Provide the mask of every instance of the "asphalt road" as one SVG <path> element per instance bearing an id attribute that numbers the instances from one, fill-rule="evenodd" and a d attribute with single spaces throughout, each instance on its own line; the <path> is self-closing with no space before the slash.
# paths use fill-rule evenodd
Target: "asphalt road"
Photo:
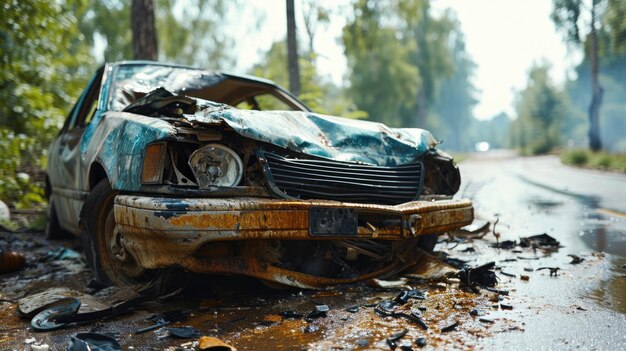
<path id="1" fill-rule="evenodd" d="M 533 157 L 516 157 L 508 151 L 474 155 L 460 165 L 464 181 L 461 196 L 472 198 L 478 216 L 491 220 L 500 219 L 497 231 L 502 233 L 501 241 L 545 232 L 559 240 L 564 247 L 538 263 L 527 263 L 523 265 L 559 266 L 562 270 L 559 277 L 532 276 L 529 282 L 511 281 L 512 288 L 517 290 L 517 297 L 527 305 L 527 313 L 519 313 L 525 324 L 525 333 L 499 334 L 481 344 L 487 348 L 497 346 L 509 349 L 596 349 L 609 350 L 626 349 L 626 261 L 626 177 L 622 174 L 579 169 L 562 165 L 555 156 Z M 582 264 L 572 265 L 568 254 L 580 255 L 587 259 Z M 509 269 L 515 273 L 516 264 Z"/>
<path id="2" fill-rule="evenodd" d="M 0 349 L 30 350 L 35 343 L 50 345 L 49 350 L 65 350 L 71 335 L 88 331 L 113 334 L 124 348 L 159 350 L 182 345 L 194 350 L 193 339 L 173 339 L 163 327 L 142 333 L 135 332 L 155 323 L 147 318 L 156 313 L 175 310 L 184 313 L 185 320 L 172 326 L 193 326 L 203 335 L 217 337 L 241 350 L 345 350 L 392 349 L 387 338 L 406 329 L 406 334 L 397 343 L 419 349 L 414 340 L 422 336 L 427 344 L 423 349 L 592 350 L 625 350 L 626 344 L 626 176 L 564 167 L 553 157 L 521 158 L 506 152 L 473 155 L 461 164 L 463 183 L 459 196 L 473 198 L 477 218 L 497 223 L 498 243 L 545 232 L 560 241 L 562 248 L 549 250 L 515 247 L 508 249 L 493 248 L 496 238 L 492 230 L 480 239 L 461 234 L 443 237 L 435 249 L 475 266 L 495 260 L 501 294 L 485 290 L 475 293 L 460 288 L 454 280 L 434 281 L 406 280 L 403 287 L 387 289 L 362 284 L 332 288 L 322 291 L 272 290 L 253 280 L 194 276 L 192 285 L 180 295 L 167 300 L 138 305 L 132 313 L 93 323 L 73 325 L 52 332 L 37 332 L 29 327 L 30 321 L 17 316 L 15 299 L 46 288 L 63 287 L 100 296 L 97 288 L 88 286 L 92 276 L 79 257 L 64 248 L 79 250 L 79 240 L 47 241 L 40 233 L 24 232 L 18 233 L 0 232 L 0 242 L 10 249 L 26 254 L 27 266 L 22 271 L 0 276 Z M 410 320 L 377 314 L 373 306 L 396 297 L 401 289 L 420 288 L 428 298 L 412 300 L 398 308 L 404 312 L 419 310 L 428 330 Z M 309 318 L 303 317 L 321 303 L 330 307 L 326 315 Z M 584 258 L 580 264 L 571 264 L 570 253 Z M 543 267 L 560 268 L 556 277 Z M 479 317 L 469 314 L 474 308 L 485 314 Z M 447 332 L 445 327 L 457 324 L 456 329 Z"/>

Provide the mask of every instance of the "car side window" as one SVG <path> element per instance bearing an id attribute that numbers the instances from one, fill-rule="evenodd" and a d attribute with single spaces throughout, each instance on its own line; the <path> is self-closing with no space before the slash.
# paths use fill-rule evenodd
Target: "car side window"
<path id="1" fill-rule="evenodd" d="M 102 70 L 99 70 L 98 72 L 92 80 L 87 88 L 83 93 L 77 104 L 74 107 L 70 116 L 70 122 L 66 129 L 69 130 L 86 126 L 91 120 L 95 112 L 98 105 L 98 98 L 102 76 Z"/>

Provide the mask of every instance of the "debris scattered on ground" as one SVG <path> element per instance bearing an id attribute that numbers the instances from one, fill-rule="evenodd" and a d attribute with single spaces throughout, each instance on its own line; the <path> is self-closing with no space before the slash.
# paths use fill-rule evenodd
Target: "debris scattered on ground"
<path id="1" fill-rule="evenodd" d="M 352 313 L 357 313 L 359 311 L 360 307 L 357 305 L 352 305 L 354 306 L 350 306 L 346 308 L 345 307 L 345 311 Z"/>
<path id="2" fill-rule="evenodd" d="M 31 319 L 31 326 L 36 330 L 55 330 L 64 327 L 66 323 L 60 321 L 61 318 L 71 316 L 77 313 L 81 304 L 79 300 L 75 298 L 65 298 L 56 302 L 51 306 L 40 312 Z"/>
<path id="3" fill-rule="evenodd" d="M 316 332 L 319 330 L 319 326 L 314 324 L 308 324 L 307 326 L 303 328 L 303 332 L 306 333 L 311 333 Z"/>
<path id="4" fill-rule="evenodd" d="M 493 324 L 495 322 L 491 319 L 487 318 L 479 318 L 479 321 L 485 323 Z"/>
<path id="5" fill-rule="evenodd" d="M 517 246 L 517 242 L 513 240 L 505 240 L 507 241 L 497 242 L 489 245 L 494 248 L 505 249 L 512 249 L 516 247 Z"/>
<path id="6" fill-rule="evenodd" d="M 78 333 L 72 336 L 68 345 L 66 351 L 116 351 L 121 350 L 121 346 L 114 337 L 104 334 L 90 332 L 86 333 Z"/>
<path id="7" fill-rule="evenodd" d="M 415 340 L 416 345 L 420 347 L 420 348 L 426 346 L 427 344 L 426 338 L 422 337 L 420 337 Z"/>
<path id="8" fill-rule="evenodd" d="M 538 268 L 537 271 L 541 270 L 548 269 L 550 273 L 549 275 L 552 276 L 558 276 L 558 271 L 561 269 L 558 267 L 540 267 L 542 268 Z"/>
<path id="9" fill-rule="evenodd" d="M 481 316 L 485 315 L 485 312 L 481 309 L 475 308 L 471 310 L 470 313 L 471 316 Z"/>
<path id="10" fill-rule="evenodd" d="M 500 308 L 503 310 L 512 310 L 513 308 L 513 306 L 512 305 L 500 303 Z"/>
<path id="11" fill-rule="evenodd" d="M 23 254 L 13 251 L 8 251 L 0 249 L 0 274 L 4 274 L 13 272 L 21 270 L 24 267 L 26 260 Z"/>
<path id="12" fill-rule="evenodd" d="M 403 276 L 411 279 L 436 280 L 444 278 L 455 273 L 459 268 L 446 262 L 439 257 L 436 257 L 422 250 L 419 250 L 416 264 L 403 272 Z"/>
<path id="13" fill-rule="evenodd" d="M 409 320 L 415 323 L 423 329 L 425 330 L 429 328 L 421 318 L 421 310 L 411 310 L 409 314 L 403 311 L 396 311 L 396 307 L 399 305 L 395 301 L 391 300 L 384 300 L 378 304 L 375 308 L 376 313 L 382 316 L 386 316 L 398 318 L 404 318 Z"/>
<path id="14" fill-rule="evenodd" d="M 490 222 L 486 220 L 475 219 L 471 224 L 456 230 L 452 231 L 452 236 L 467 236 L 471 238 L 481 238 L 489 232 Z"/>
<path id="15" fill-rule="evenodd" d="M 82 260 L 82 255 L 78 252 L 68 248 L 60 247 L 55 250 L 50 250 L 52 251 L 47 252 L 43 259 L 48 262 L 50 261 L 65 260 Z"/>
<path id="16" fill-rule="evenodd" d="M 507 290 L 497 289 L 489 287 L 485 287 L 486 290 L 492 292 L 496 293 L 500 295 L 509 295 L 509 291 Z"/>
<path id="17" fill-rule="evenodd" d="M 230 345 L 215 337 L 203 336 L 198 339 L 198 346 L 199 350 L 223 351 L 236 351 L 236 348 Z"/>
<path id="18" fill-rule="evenodd" d="M 169 335 L 169 336 L 183 339 L 198 338 L 202 335 L 199 330 L 190 326 L 184 326 L 180 327 L 173 327 L 165 328 Z"/>
<path id="19" fill-rule="evenodd" d="M 500 273 L 501 274 L 505 276 L 512 277 L 516 277 L 516 275 L 514 274 L 509 273 L 501 270 Z"/>
<path id="20" fill-rule="evenodd" d="M 276 323 L 280 323 L 283 319 L 283 316 L 274 314 L 265 315 L 261 323 L 264 325 L 271 325 Z"/>
<path id="21" fill-rule="evenodd" d="M 386 337 L 386 342 L 389 347 L 394 351 L 396 347 L 397 349 L 397 342 L 401 339 L 408 333 L 408 329 L 407 329 L 402 330 L 402 331 L 395 333 L 387 338 Z"/>
<path id="22" fill-rule="evenodd" d="M 163 327 L 172 323 L 185 321 L 187 318 L 187 314 L 182 311 L 176 310 L 172 310 L 152 315 L 146 319 L 155 323 L 155 324 L 135 331 L 134 334 L 140 334 Z"/>
<path id="23" fill-rule="evenodd" d="M 307 318 L 313 319 L 312 318 L 326 317 L 329 310 L 329 307 L 326 305 L 316 305 L 314 309 L 306 315 L 306 319 Z"/>
<path id="24" fill-rule="evenodd" d="M 399 293 L 394 299 L 394 301 L 400 304 L 404 304 L 408 302 L 409 299 L 414 299 L 425 300 L 426 298 L 426 292 L 422 290 L 412 289 L 410 290 L 405 290 Z"/>
<path id="25" fill-rule="evenodd" d="M 474 268 L 469 267 L 465 267 L 460 270 L 457 274 L 457 276 L 460 280 L 460 286 L 464 286 L 468 287 L 473 290 L 476 290 L 476 286 L 487 287 L 494 287 L 497 283 L 497 276 L 493 270 L 495 266 L 495 262 L 490 262 Z"/>
<path id="26" fill-rule="evenodd" d="M 110 305 L 94 297 L 69 288 L 61 287 L 56 287 L 28 295 L 18 300 L 18 312 L 22 317 L 31 318 L 35 315 L 43 310 L 53 306 L 57 302 L 65 298 L 75 298 L 81 302 L 79 313 L 91 312 L 103 310 L 109 308 Z"/>
<path id="27" fill-rule="evenodd" d="M 374 278 L 369 280 L 368 282 L 370 286 L 385 289 L 390 289 L 397 288 L 406 287 L 408 283 L 408 279 L 403 277 L 401 277 L 396 280 L 391 281 L 389 280 L 378 279 Z"/>
<path id="28" fill-rule="evenodd" d="M 300 313 L 293 311 L 284 311 L 279 314 L 279 315 L 285 318 L 293 318 L 295 319 L 302 318 L 304 315 Z M 358 306 L 357 307 L 358 309 Z"/>
<path id="29" fill-rule="evenodd" d="M 520 275 L 520 279 L 524 281 L 529 281 L 530 277 L 527 275 Z"/>
<path id="30" fill-rule="evenodd" d="M 441 327 L 441 332 L 443 333 L 452 331 L 456 329 L 457 328 L 459 324 L 458 322 L 455 322 L 453 323 L 442 328 Z"/>
<path id="31" fill-rule="evenodd" d="M 578 264 L 583 262 L 584 260 L 585 259 L 581 257 L 576 255 L 570 254 L 566 255 L 569 256 L 571 259 L 570 264 Z"/>
<path id="32" fill-rule="evenodd" d="M 520 246 L 523 247 L 540 248 L 544 248 L 552 249 L 561 247 L 560 242 L 546 233 L 542 234 L 536 235 L 533 236 L 525 237 L 520 238 Z"/>

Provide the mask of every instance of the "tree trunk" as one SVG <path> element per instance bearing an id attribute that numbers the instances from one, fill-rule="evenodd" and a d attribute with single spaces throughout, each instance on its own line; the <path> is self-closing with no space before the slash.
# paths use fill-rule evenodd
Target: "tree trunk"
<path id="1" fill-rule="evenodd" d="M 158 60 L 157 37 L 155 26 L 155 15 L 154 4 L 152 0 L 133 0 L 131 8 L 131 24 L 133 39 L 133 50 L 134 58 L 140 60 Z"/>
<path id="2" fill-rule="evenodd" d="M 592 93 L 592 99 L 589 108 L 589 120 L 590 124 L 589 131 L 589 135 L 590 149 L 594 151 L 598 151 L 602 149 L 602 145 L 600 136 L 599 117 L 599 113 L 603 95 L 603 89 L 599 82 L 599 64 L 596 22 L 596 11 L 597 0 L 593 0 L 591 11 L 592 18 L 591 23 L 591 41 L 590 45 Z"/>
<path id="3" fill-rule="evenodd" d="M 296 27 L 294 9 L 294 0 L 286 0 L 287 16 L 287 37 L 288 59 L 289 88 L 292 93 L 296 95 L 300 95 L 300 79 L 298 59 L 297 41 L 296 32 Z"/>

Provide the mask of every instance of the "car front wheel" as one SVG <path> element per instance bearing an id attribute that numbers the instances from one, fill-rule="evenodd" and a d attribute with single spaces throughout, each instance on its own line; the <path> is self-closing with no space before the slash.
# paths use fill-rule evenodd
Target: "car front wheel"
<path id="1" fill-rule="evenodd" d="M 81 236 L 88 265 L 94 270 L 96 280 L 102 284 L 124 286 L 140 286 L 144 285 L 154 278 L 155 272 L 148 272 L 139 265 L 134 257 L 126 248 L 124 238 L 116 228 L 113 207 L 117 191 L 113 190 L 107 179 L 99 182 L 91 191 L 83 206 L 80 217 Z"/>

